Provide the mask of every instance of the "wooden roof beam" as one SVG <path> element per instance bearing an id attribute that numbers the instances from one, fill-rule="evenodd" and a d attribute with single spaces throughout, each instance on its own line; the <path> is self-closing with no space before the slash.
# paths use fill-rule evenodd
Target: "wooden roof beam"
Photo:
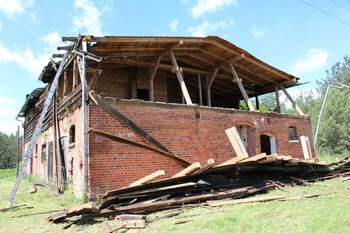
<path id="1" fill-rule="evenodd" d="M 176 59 L 172 50 L 169 51 L 170 56 L 173 66 L 172 72 L 173 71 L 175 71 L 177 77 L 182 91 L 184 97 L 187 105 L 192 105 L 192 101 L 187 89 L 186 85 L 184 81 L 183 76 L 177 63 Z"/>
<path id="2" fill-rule="evenodd" d="M 231 70 L 233 76 L 233 80 L 232 81 L 237 84 L 245 100 L 250 111 L 254 111 L 255 110 L 254 107 L 251 102 L 241 82 L 241 80 L 237 74 L 237 73 L 234 68 L 232 64 L 230 63 L 229 62 L 229 66 Z"/>
<path id="3" fill-rule="evenodd" d="M 246 60 L 258 66 L 263 69 L 267 70 L 275 74 L 284 79 L 288 80 L 291 78 L 288 78 L 285 74 L 274 69 L 270 65 L 266 64 L 262 64 L 258 62 L 257 63 L 254 59 L 247 57 L 246 56 Z M 234 50 L 233 50 L 222 44 L 214 40 L 210 40 L 210 43 L 233 54 L 237 54 L 239 53 Z"/>

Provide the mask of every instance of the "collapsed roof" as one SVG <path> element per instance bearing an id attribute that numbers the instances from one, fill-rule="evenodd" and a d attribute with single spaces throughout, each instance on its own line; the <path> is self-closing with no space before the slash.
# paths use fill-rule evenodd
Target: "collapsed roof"
<path id="1" fill-rule="evenodd" d="M 217 89 L 223 92 L 234 93 L 240 92 L 236 86 L 232 84 L 232 75 L 228 64 L 233 65 L 245 88 L 249 96 L 261 95 L 275 90 L 275 85 L 282 85 L 285 87 L 289 87 L 297 85 L 298 78 L 280 70 L 260 60 L 244 50 L 221 38 L 216 36 L 198 37 L 161 37 L 139 36 L 112 36 L 100 37 L 88 36 L 88 46 L 87 50 L 91 53 L 103 58 L 102 62 L 99 65 L 99 69 L 106 69 L 117 66 L 139 66 L 147 67 L 155 65 L 159 61 L 158 69 L 172 70 L 173 66 L 168 52 L 172 50 L 185 77 L 199 74 L 213 78 L 213 82 L 212 89 Z M 47 82 L 52 79 L 55 73 L 52 66 L 48 65 L 40 76 L 40 80 Z M 57 49 L 72 49 L 81 43 L 81 37 L 63 37 L 63 41 L 72 41 L 74 45 L 66 47 L 60 47 Z M 198 80 L 187 78 L 186 83 L 196 82 Z"/>

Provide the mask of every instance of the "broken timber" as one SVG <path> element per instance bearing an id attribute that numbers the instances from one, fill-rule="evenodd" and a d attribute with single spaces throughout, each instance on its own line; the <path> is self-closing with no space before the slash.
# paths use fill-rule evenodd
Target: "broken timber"
<path id="1" fill-rule="evenodd" d="M 131 145 L 136 146 L 153 151 L 167 156 L 170 157 L 176 161 L 180 164 L 184 166 L 188 166 L 190 163 L 183 159 L 179 157 L 172 153 L 162 150 L 158 148 L 154 147 L 141 143 L 137 142 L 121 137 L 114 135 L 98 130 L 92 128 L 87 132 L 89 133 L 107 138 L 114 141 Z"/>

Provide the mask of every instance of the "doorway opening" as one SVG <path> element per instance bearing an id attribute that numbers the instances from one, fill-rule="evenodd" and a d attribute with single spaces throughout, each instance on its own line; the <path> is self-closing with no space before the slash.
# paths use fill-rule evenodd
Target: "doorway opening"
<path id="1" fill-rule="evenodd" d="M 260 137 L 260 141 L 261 153 L 266 153 L 267 155 L 271 154 L 276 153 L 276 148 L 275 137 L 264 134 L 263 133 Z"/>

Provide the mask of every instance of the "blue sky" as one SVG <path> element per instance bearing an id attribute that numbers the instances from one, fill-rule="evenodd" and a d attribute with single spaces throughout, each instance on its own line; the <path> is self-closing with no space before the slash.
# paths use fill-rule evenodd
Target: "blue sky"
<path id="1" fill-rule="evenodd" d="M 51 53 L 57 53 L 56 47 L 62 45 L 61 36 L 76 36 L 80 33 L 98 36 L 112 35 L 187 36 L 199 36 L 214 35 L 219 36 L 246 50 L 260 59 L 282 70 L 300 77 L 300 81 L 310 83 L 290 91 L 295 92 L 301 89 L 307 89 L 316 87 L 316 79 L 325 78 L 326 74 L 325 70 L 330 69 L 335 62 L 342 61 L 344 56 L 350 54 L 350 0 L 266 0 L 262 1 L 250 0 L 151 0 L 144 1 L 138 0 L 103 0 L 97 1 L 83 0 L 40 1 L 36 0 L 0 0 L 0 132 L 14 133 L 19 123 L 15 118 L 25 100 L 25 95 L 31 92 L 35 88 L 44 86 L 37 80 L 40 72 L 50 59 Z"/>

